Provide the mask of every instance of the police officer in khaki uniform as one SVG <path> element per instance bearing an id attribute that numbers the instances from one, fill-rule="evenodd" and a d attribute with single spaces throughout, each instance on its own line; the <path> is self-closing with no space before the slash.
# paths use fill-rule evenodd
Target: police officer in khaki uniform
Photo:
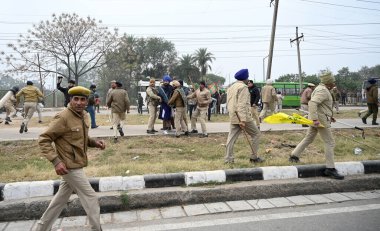
<path id="1" fill-rule="evenodd" d="M 118 141 L 117 132 L 119 132 L 120 136 L 124 136 L 123 127 L 126 117 L 126 112 L 129 113 L 130 111 L 130 103 L 127 91 L 121 88 L 122 87 L 122 83 L 118 82 L 116 82 L 116 89 L 112 90 L 108 98 L 107 105 L 111 109 L 112 113 L 113 126 L 114 136 L 114 142 L 117 143 Z"/>
<path id="2" fill-rule="evenodd" d="M 52 226 L 66 205 L 69 198 L 74 191 L 77 194 L 82 205 L 87 214 L 88 220 L 92 230 L 101 231 L 100 218 L 100 209 L 98 199 L 94 190 L 91 186 L 82 168 L 87 166 L 87 147 L 96 147 L 103 150 L 106 147 L 104 141 L 92 139 L 88 136 L 88 132 L 90 124 L 88 114 L 84 110 L 88 102 L 88 98 L 90 94 L 90 89 L 78 86 L 70 89 L 68 92 L 71 97 L 68 107 L 54 117 L 47 130 L 39 136 L 39 145 L 42 153 L 54 166 L 56 173 L 62 177 L 62 180 L 58 191 L 52 200 L 49 206 L 40 219 L 37 224 L 36 231 L 50 231 Z"/>
<path id="3" fill-rule="evenodd" d="M 17 102 L 19 102 L 21 96 L 22 97 L 24 98 L 24 119 L 20 127 L 19 133 L 27 132 L 28 130 L 28 123 L 31 118 L 36 110 L 37 104 L 40 98 L 44 98 L 42 93 L 37 87 L 33 86 L 33 82 L 31 81 L 27 81 L 27 86 L 23 88 L 16 94 Z"/>
<path id="4" fill-rule="evenodd" d="M 12 94 L 7 100 L 4 105 L 4 107 L 6 111 L 5 124 L 9 125 L 10 121 L 11 122 L 13 121 L 9 118 L 12 116 L 12 117 L 15 115 L 16 111 L 15 106 L 17 102 L 16 95 L 19 90 L 19 89 L 16 85 L 9 90 L 13 93 Z"/>
<path id="5" fill-rule="evenodd" d="M 277 94 L 275 88 L 271 85 L 273 85 L 273 81 L 270 79 L 269 78 L 266 82 L 266 85 L 262 88 L 261 93 L 261 99 L 263 104 L 263 108 L 261 112 L 260 111 L 260 116 L 259 116 L 261 121 L 266 117 L 273 114 L 275 110 L 275 103 L 277 100 Z"/>
<path id="6" fill-rule="evenodd" d="M 260 132 L 253 120 L 251 113 L 250 93 L 247 86 L 249 73 L 248 74 L 248 69 L 242 69 L 235 74 L 235 77 L 237 80 L 233 85 L 228 88 L 227 93 L 227 104 L 230 120 L 230 129 L 227 141 L 226 150 L 225 163 L 234 163 L 233 147 L 238 137 L 242 130 L 245 130 L 251 138 L 254 150 L 250 158 L 250 162 L 255 163 L 261 162 L 263 161 L 258 155 L 259 142 Z M 237 117 L 236 112 L 238 115 Z"/>
<path id="7" fill-rule="evenodd" d="M 293 151 L 288 161 L 296 163 L 300 161 L 299 157 L 302 152 L 307 146 L 313 142 L 317 134 L 319 133 L 325 145 L 326 168 L 324 174 L 329 177 L 336 179 L 344 179 L 344 176 L 339 174 L 335 168 L 334 159 L 334 152 L 335 142 L 331 130 L 331 122 L 335 122 L 335 119 L 333 117 L 333 100 L 330 91 L 335 85 L 335 80 L 334 76 L 330 73 L 326 73 L 320 76 L 321 83 L 316 87 L 311 96 L 311 99 L 308 104 L 309 108 L 309 119 L 313 120 L 314 126 L 310 126 L 307 131 L 305 138 L 301 141 Z M 323 127 L 319 127 L 319 125 L 323 125 Z"/>
<path id="8" fill-rule="evenodd" d="M 180 132 L 181 130 L 185 132 L 185 135 L 189 135 L 188 129 L 187 125 L 185 121 L 187 108 L 186 109 L 187 104 L 187 100 L 186 95 L 184 91 L 181 86 L 180 82 L 176 80 L 172 81 L 172 82 L 174 89 L 173 93 L 169 101 L 168 100 L 168 105 L 173 106 L 174 106 L 176 111 L 175 116 L 175 121 L 176 133 L 175 135 L 178 139 L 180 136 Z"/>
<path id="9" fill-rule="evenodd" d="M 154 125 L 157 117 L 157 107 L 161 101 L 162 101 L 160 96 L 158 96 L 158 91 L 155 86 L 155 79 L 150 79 L 149 84 L 149 86 L 146 91 L 146 97 L 149 115 L 148 126 L 147 133 L 149 134 L 153 134 L 158 131 L 154 129 Z"/>

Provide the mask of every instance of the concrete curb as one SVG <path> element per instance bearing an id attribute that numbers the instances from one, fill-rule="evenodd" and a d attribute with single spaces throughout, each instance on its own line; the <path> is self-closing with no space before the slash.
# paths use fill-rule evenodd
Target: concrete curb
<path id="1" fill-rule="evenodd" d="M 309 195 L 342 192 L 353 192 L 380 189 L 380 174 L 371 174 L 369 175 L 357 175 L 349 176 L 344 180 L 336 180 L 320 177 L 304 179 L 299 178 L 282 180 L 258 181 L 248 181 L 231 184 L 217 185 L 211 185 L 195 187 L 180 187 L 152 188 L 141 190 L 132 190 L 127 193 L 117 192 L 104 192 L 98 194 L 101 209 L 101 213 L 106 213 L 136 209 L 155 208 L 171 206 L 180 206 L 192 204 L 208 203 L 226 201 L 261 199 L 293 196 L 300 195 Z M 7 201 L 0 202 L 0 221 L 6 221 L 36 219 L 40 218 L 52 199 L 51 197 L 40 197 L 31 199 Z M 61 214 L 61 216 L 73 216 L 86 215 L 77 196 L 73 195 L 68 202 L 66 207 Z"/>
<path id="2" fill-rule="evenodd" d="M 90 178 L 90 183 L 96 192 L 125 191 L 136 189 L 183 186 L 187 186 L 211 183 L 220 183 L 242 181 L 252 181 L 289 179 L 318 177 L 322 176 L 326 165 L 300 165 L 296 166 L 277 166 L 254 168 L 220 170 L 212 171 L 190 172 L 181 173 L 161 174 L 138 176 L 129 176 L 125 177 L 119 176 L 96 178 Z M 4 184 L 0 184 L 0 201 L 5 201 L 25 199 L 44 196 L 53 196 L 58 190 L 60 181 L 33 181 L 31 182 L 19 182 Z M 339 172 L 345 176 L 354 175 L 358 175 L 374 173 L 380 173 L 380 160 L 373 161 L 351 162 L 340 162 L 336 163 L 336 167 Z"/>

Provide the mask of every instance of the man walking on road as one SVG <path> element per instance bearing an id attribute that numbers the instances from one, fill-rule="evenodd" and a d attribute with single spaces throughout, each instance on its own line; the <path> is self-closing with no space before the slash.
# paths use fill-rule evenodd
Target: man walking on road
<path id="1" fill-rule="evenodd" d="M 94 190 L 91 186 L 83 170 L 87 165 L 87 147 L 96 147 L 101 149 L 105 149 L 105 141 L 92 139 L 88 135 L 89 120 L 88 115 L 84 110 L 88 102 L 88 98 L 90 94 L 90 90 L 80 86 L 71 88 L 68 92 L 71 98 L 68 107 L 56 115 L 46 131 L 39 136 L 39 145 L 42 153 L 54 166 L 56 173 L 62 177 L 59 189 L 41 218 L 37 223 L 36 231 L 46 231 L 51 230 L 52 226 L 66 205 L 69 198 L 74 191 L 77 194 L 82 205 L 87 214 L 88 220 L 92 230 L 101 231 L 100 218 L 100 209 L 98 199 Z"/>
<path id="2" fill-rule="evenodd" d="M 228 88 L 227 93 L 227 103 L 230 120 L 231 123 L 227 141 L 226 150 L 225 163 L 233 163 L 234 161 L 233 149 L 234 145 L 242 130 L 247 133 L 251 138 L 253 148 L 250 160 L 251 163 L 258 163 L 264 161 L 258 156 L 259 142 L 260 132 L 253 121 L 251 113 L 251 107 L 250 94 L 247 85 L 249 73 L 248 74 L 248 69 L 242 69 L 235 74 L 235 77 L 237 80 L 233 85 Z"/>
<path id="3" fill-rule="evenodd" d="M 331 122 L 335 122 L 333 115 L 333 99 L 329 91 L 335 86 L 335 80 L 334 76 L 330 73 L 326 73 L 321 76 L 321 83 L 316 87 L 311 96 L 311 99 L 308 104 L 309 108 L 309 119 L 313 121 L 314 125 L 308 128 L 307 133 L 305 137 L 297 146 L 293 151 L 288 161 L 296 163 L 300 161 L 299 157 L 306 147 L 313 142 L 317 134 L 319 133 L 325 145 L 326 168 L 324 174 L 329 177 L 336 179 L 344 179 L 344 176 L 339 174 L 335 168 L 334 159 L 334 152 L 335 142 L 331 130 Z M 324 127 L 320 127 L 321 124 Z"/>
<path id="4" fill-rule="evenodd" d="M 258 109 L 260 97 L 260 90 L 255 85 L 253 81 L 254 80 L 248 80 L 248 87 L 250 95 L 250 100 L 251 110 L 252 116 L 255 122 L 257 127 L 260 128 L 260 123 Z"/>
<path id="5" fill-rule="evenodd" d="M 373 79 L 373 78 L 368 81 L 371 85 L 366 89 L 367 95 L 367 99 L 368 111 L 364 117 L 362 119 L 363 123 L 366 124 L 368 124 L 367 123 L 366 119 L 372 114 L 373 114 L 372 125 L 378 125 L 380 124 L 375 121 L 377 120 L 378 108 L 379 101 L 378 100 L 378 88 L 376 79 Z"/>
<path id="6" fill-rule="evenodd" d="M 127 91 L 121 88 L 122 86 L 121 82 L 116 82 L 116 89 L 112 90 L 108 98 L 107 105 L 111 109 L 112 113 L 113 124 L 114 138 L 114 142 L 117 143 L 118 141 L 118 137 L 117 132 L 119 132 L 120 136 L 124 136 L 123 127 L 126 117 L 126 112 L 129 113 L 130 111 L 130 103 Z"/>
<path id="7" fill-rule="evenodd" d="M 27 86 L 23 88 L 16 94 L 17 102 L 17 104 L 22 96 L 24 99 L 24 119 L 20 127 L 19 133 L 27 132 L 28 130 L 28 124 L 33 115 L 36 110 L 38 101 L 39 101 L 39 98 L 43 98 L 43 94 L 42 93 L 37 87 L 33 86 L 33 82 L 31 81 L 27 81 Z"/>
<path id="8" fill-rule="evenodd" d="M 262 88 L 261 93 L 261 97 L 263 105 L 263 108 L 260 114 L 260 119 L 261 121 L 266 117 L 273 114 L 275 110 L 275 103 L 277 99 L 277 95 L 275 89 L 272 85 L 273 85 L 273 81 L 270 79 L 269 78 L 266 82 L 266 85 Z"/>

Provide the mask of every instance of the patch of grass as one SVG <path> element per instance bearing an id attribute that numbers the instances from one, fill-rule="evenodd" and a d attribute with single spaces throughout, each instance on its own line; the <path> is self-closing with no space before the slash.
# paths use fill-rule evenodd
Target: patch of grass
<path id="1" fill-rule="evenodd" d="M 234 168 L 248 168 L 266 166 L 281 166 L 290 165 L 288 158 L 293 149 L 287 145 L 296 145 L 305 137 L 306 131 L 274 131 L 272 132 L 262 132 L 260 140 L 259 155 L 267 160 L 263 163 L 253 165 L 249 161 L 251 150 L 243 134 L 238 139 L 234 147 L 235 165 L 224 165 L 225 145 L 228 134 L 212 134 L 207 138 L 199 138 L 195 136 L 177 138 L 166 136 L 144 136 L 121 138 L 119 143 L 114 144 L 110 138 L 106 140 L 106 150 L 100 150 L 91 148 L 88 152 L 89 166 L 85 168 L 86 174 L 90 177 L 115 176 L 122 176 L 193 171 L 216 170 Z M 39 180 L 58 179 L 53 167 L 41 154 L 36 141 L 0 142 L 0 182 L 9 182 Z M 366 129 L 366 140 L 361 139 L 361 133 L 353 129 L 333 130 L 334 137 L 336 142 L 335 155 L 335 161 L 354 161 L 380 159 L 380 132 L 378 128 Z M 318 135 L 316 139 L 303 153 L 300 164 L 325 164 L 324 146 Z M 362 155 L 354 155 L 353 150 L 356 146 L 363 149 Z M 365 145 L 372 146 L 373 150 Z"/>

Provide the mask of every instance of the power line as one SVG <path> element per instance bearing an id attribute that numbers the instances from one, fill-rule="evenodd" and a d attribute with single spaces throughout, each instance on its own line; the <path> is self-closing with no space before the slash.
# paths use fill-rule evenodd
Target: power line
<path id="1" fill-rule="evenodd" d="M 369 8 L 363 7 L 352 6 L 346 5 L 338 4 L 323 2 L 308 0 L 298 0 L 300 1 L 312 3 L 327 5 L 343 7 L 348 8 L 360 9 L 364 10 L 379 11 L 380 11 L 380 9 Z"/>
<path id="2" fill-rule="evenodd" d="M 373 1 L 363 0 L 357 0 L 355 1 L 364 2 L 377 4 L 380 4 L 380 2 Z"/>

